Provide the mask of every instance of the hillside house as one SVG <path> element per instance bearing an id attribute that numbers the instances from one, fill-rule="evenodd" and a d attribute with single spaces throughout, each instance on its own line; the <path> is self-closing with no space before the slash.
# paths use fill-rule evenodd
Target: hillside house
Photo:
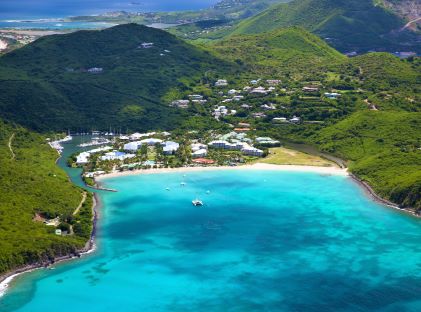
<path id="1" fill-rule="evenodd" d="M 176 100 L 172 102 L 171 102 L 170 106 L 179 108 L 184 109 L 188 108 L 188 107 L 190 103 L 190 101 L 188 100 Z"/>
<path id="2" fill-rule="evenodd" d="M 223 79 L 219 79 L 221 80 L 216 81 L 215 84 L 216 87 L 223 87 L 228 86 L 228 84 L 227 80 Z"/>
<path id="3" fill-rule="evenodd" d="M 335 99 L 335 100 L 339 98 L 342 95 L 338 93 L 333 93 L 335 92 L 331 93 L 327 92 L 323 94 L 325 95 L 324 96 L 329 99 Z"/>
<path id="4" fill-rule="evenodd" d="M 273 122 L 278 123 L 283 123 L 287 122 L 287 118 L 283 117 L 276 117 L 272 119 Z"/>
<path id="5" fill-rule="evenodd" d="M 276 86 L 280 84 L 281 82 L 281 80 L 278 80 L 272 79 L 270 80 L 266 80 L 266 83 L 271 86 Z"/>
<path id="6" fill-rule="evenodd" d="M 302 88 L 302 91 L 305 92 L 310 93 L 314 92 L 318 92 L 319 90 L 319 88 L 314 86 L 306 86 Z"/>
<path id="7" fill-rule="evenodd" d="M 139 47 L 139 48 L 148 49 L 154 47 L 154 43 L 150 42 L 143 42 L 145 43 L 141 43 Z"/>

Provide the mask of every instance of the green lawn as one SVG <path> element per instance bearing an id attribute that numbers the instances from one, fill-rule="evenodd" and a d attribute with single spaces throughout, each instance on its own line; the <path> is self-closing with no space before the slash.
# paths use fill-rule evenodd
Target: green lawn
<path id="1" fill-rule="evenodd" d="M 265 159 L 260 159 L 256 162 L 260 163 L 264 163 L 280 165 L 297 165 L 320 166 L 335 166 L 335 164 L 329 161 L 317 156 L 310 155 L 305 153 L 282 147 L 276 148 L 270 148 L 270 153 Z"/>

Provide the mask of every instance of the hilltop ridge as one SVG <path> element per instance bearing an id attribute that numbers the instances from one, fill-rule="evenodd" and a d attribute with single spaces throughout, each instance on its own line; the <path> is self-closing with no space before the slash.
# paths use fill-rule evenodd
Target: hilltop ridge
<path id="1" fill-rule="evenodd" d="M 300 26 L 324 38 L 334 47 L 342 52 L 353 51 L 384 50 L 393 52 L 398 50 L 405 51 L 412 50 L 421 51 L 421 47 L 417 33 L 401 28 L 406 24 L 405 20 L 390 10 L 386 10 L 383 6 L 377 6 L 370 0 L 294 0 L 286 4 L 275 5 L 255 16 L 243 21 L 233 30 L 232 34 L 245 34 L 260 33 L 283 27 L 294 26 Z"/>

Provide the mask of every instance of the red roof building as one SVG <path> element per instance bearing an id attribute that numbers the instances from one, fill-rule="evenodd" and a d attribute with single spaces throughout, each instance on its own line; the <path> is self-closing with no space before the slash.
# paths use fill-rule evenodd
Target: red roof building
<path id="1" fill-rule="evenodd" d="M 191 161 L 194 163 L 199 164 L 210 165 L 215 163 L 215 161 L 210 159 L 202 158 L 198 158 Z"/>

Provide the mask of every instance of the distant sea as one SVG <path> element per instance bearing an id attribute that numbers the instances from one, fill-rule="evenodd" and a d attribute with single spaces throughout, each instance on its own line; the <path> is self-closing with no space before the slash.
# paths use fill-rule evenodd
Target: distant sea
<path id="1" fill-rule="evenodd" d="M 135 0 L 131 1 L 125 0 L 0 0 L 0 20 L 20 20 L 54 18 L 61 18 L 70 16 L 91 15 L 99 14 L 107 12 L 120 10 L 136 12 L 176 11 L 185 10 L 195 10 L 207 8 L 218 2 L 218 0 Z"/>

